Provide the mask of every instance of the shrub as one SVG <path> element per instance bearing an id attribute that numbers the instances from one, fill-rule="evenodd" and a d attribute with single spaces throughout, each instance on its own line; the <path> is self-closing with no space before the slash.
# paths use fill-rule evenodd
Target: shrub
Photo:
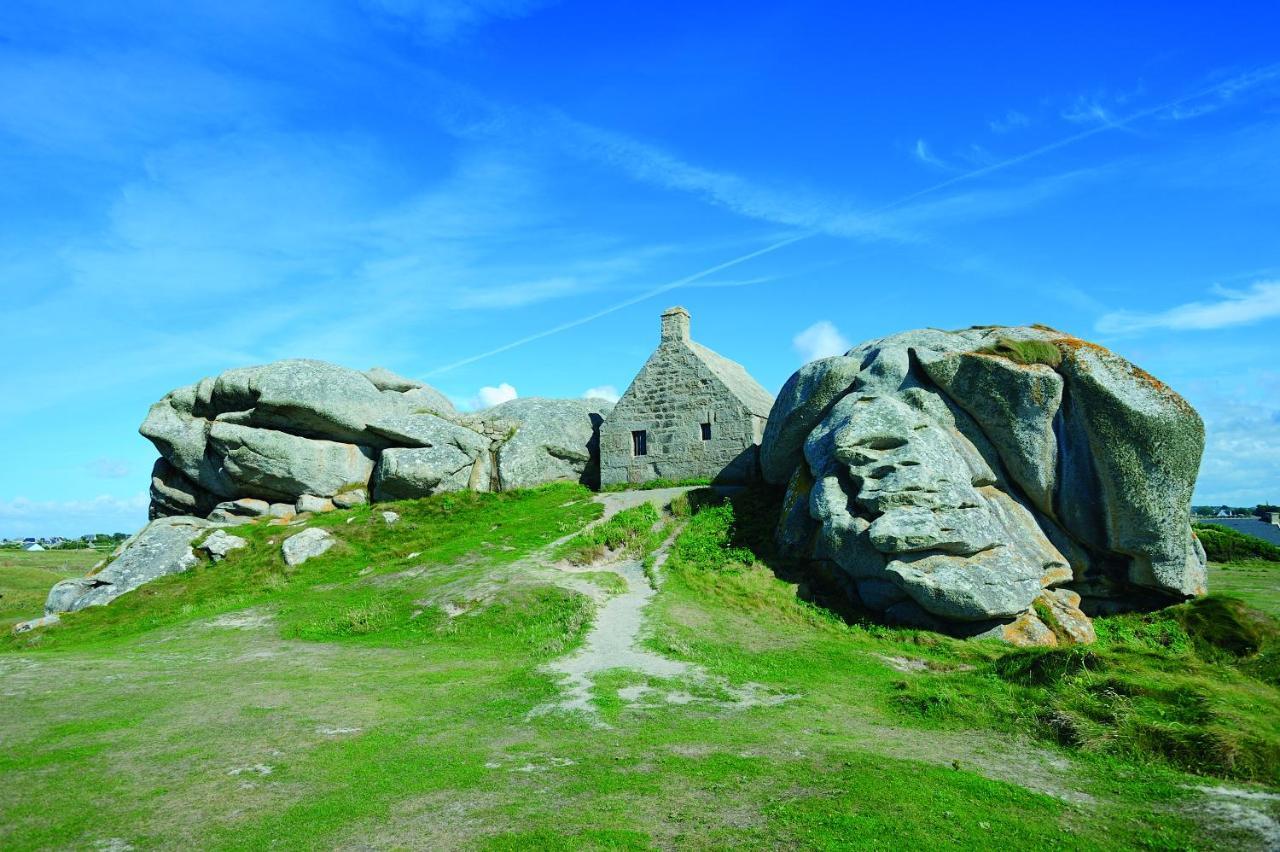
<path id="1" fill-rule="evenodd" d="M 1217 562 L 1229 562 L 1247 559 L 1259 559 L 1276 562 L 1280 562 L 1280 548 L 1254 536 L 1248 535 L 1222 525 L 1212 524 L 1199 524 L 1194 527 L 1194 531 L 1204 547 L 1209 560 Z"/>

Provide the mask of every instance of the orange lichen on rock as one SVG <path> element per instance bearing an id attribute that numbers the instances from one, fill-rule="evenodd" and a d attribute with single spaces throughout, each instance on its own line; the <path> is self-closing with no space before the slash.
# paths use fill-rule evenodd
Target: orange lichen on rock
<path id="1" fill-rule="evenodd" d="M 1194 409 L 1175 391 L 1166 384 L 1146 371 L 1103 346 L 1068 335 L 1063 335 L 1052 342 L 1063 352 L 1064 358 L 1074 356 L 1079 350 L 1090 350 L 1100 355 L 1114 359 L 1122 363 L 1133 378 L 1151 388 L 1159 394 L 1167 398 L 1185 411 L 1195 414 Z"/>

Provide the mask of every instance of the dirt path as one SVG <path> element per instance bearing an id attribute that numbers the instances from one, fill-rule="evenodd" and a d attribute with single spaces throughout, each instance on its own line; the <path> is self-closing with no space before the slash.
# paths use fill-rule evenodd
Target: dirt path
<path id="1" fill-rule="evenodd" d="M 534 709 L 534 716 L 557 710 L 584 713 L 597 724 L 604 725 L 591 698 L 596 678 L 607 672 L 626 670 L 648 679 L 665 682 L 640 684 L 619 689 L 619 697 L 632 708 L 664 703 L 671 704 L 711 703 L 729 709 L 779 703 L 788 697 L 771 693 L 759 684 L 750 683 L 735 687 L 695 664 L 665 657 L 643 647 L 645 609 L 656 593 L 639 560 L 625 558 L 577 568 L 565 564 L 554 566 L 554 582 L 588 595 L 601 604 L 583 646 L 573 654 L 550 663 L 545 669 L 561 677 L 563 696 L 557 702 Z M 688 487 L 600 494 L 595 499 L 606 507 L 599 524 L 621 511 L 647 502 L 664 509 L 677 496 L 690 491 Z M 597 586 L 574 576 L 575 572 L 613 572 L 625 581 L 626 591 L 606 598 Z M 677 527 L 654 554 L 651 575 L 658 578 L 678 531 Z"/>

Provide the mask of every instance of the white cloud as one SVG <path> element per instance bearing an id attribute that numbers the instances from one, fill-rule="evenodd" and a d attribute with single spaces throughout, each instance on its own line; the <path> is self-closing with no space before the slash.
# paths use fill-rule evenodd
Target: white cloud
<path id="1" fill-rule="evenodd" d="M 620 393 L 614 385 L 602 385 L 587 389 L 582 395 L 584 399 L 591 399 L 596 398 L 605 400 L 616 403 L 620 397 Z"/>
<path id="2" fill-rule="evenodd" d="M 793 338 L 793 345 L 806 363 L 820 358 L 842 354 L 851 348 L 851 344 L 830 321 L 822 320 L 808 327 Z"/>
<path id="3" fill-rule="evenodd" d="M 1261 502 L 1275 502 L 1280 496 L 1280 409 L 1248 402 L 1219 400 L 1213 404 L 1200 406 L 1206 428 L 1206 445 L 1194 503 L 1226 503 L 1232 505 L 1254 505 Z"/>
<path id="4" fill-rule="evenodd" d="M 913 151 L 916 158 L 920 161 L 928 165 L 938 168 L 950 170 L 951 166 L 934 154 L 924 139 L 917 139 Z"/>
<path id="5" fill-rule="evenodd" d="M 36 501 L 21 496 L 8 500 L 0 498 L 0 537 L 63 535 L 69 537 L 95 532 L 133 532 L 145 524 L 149 499 L 146 493 L 140 492 L 127 498 L 104 494 L 91 499 L 57 501 L 53 500 Z"/>
<path id="6" fill-rule="evenodd" d="M 1079 97 L 1072 105 L 1061 112 L 1062 119 L 1077 124 L 1115 124 L 1115 116 L 1095 98 Z"/>
<path id="7" fill-rule="evenodd" d="M 362 5 L 382 21 L 408 24 L 428 40 L 439 42 L 452 41 L 496 19 L 515 19 L 530 14 L 546 4 L 543 0 L 362 0 Z"/>
<path id="8" fill-rule="evenodd" d="M 1105 333 L 1133 333 L 1156 329 L 1185 330 L 1206 330 L 1251 324 L 1280 316 L 1280 281 L 1255 282 L 1246 292 L 1217 287 L 1213 291 L 1219 298 L 1215 301 L 1196 301 L 1174 307 L 1164 311 L 1150 313 L 1119 311 L 1103 315 L 1096 323 L 1096 330 Z"/>
<path id="9" fill-rule="evenodd" d="M 487 386 L 480 388 L 478 394 L 470 400 L 470 408 L 477 410 L 485 409 L 518 398 L 517 389 L 509 383 L 503 382 L 496 386 Z"/>

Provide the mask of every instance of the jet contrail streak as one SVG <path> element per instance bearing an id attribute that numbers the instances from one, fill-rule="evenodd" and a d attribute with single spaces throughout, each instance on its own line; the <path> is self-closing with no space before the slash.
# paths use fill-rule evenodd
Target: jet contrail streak
<path id="1" fill-rule="evenodd" d="M 1222 82 L 1150 108 L 1138 111 L 1112 122 L 1088 129 L 1004 160 L 956 176 L 906 195 L 873 209 L 864 215 L 871 216 L 887 212 L 919 198 L 960 183 L 990 174 L 1031 160 L 1051 152 L 1201 98 L 1238 87 L 1247 88 L 1280 75 L 1280 64 L 1273 64 L 1255 69 Z M 723 270 L 822 234 L 823 230 L 812 230 L 788 238 L 674 281 L 659 286 L 591 314 L 524 337 L 488 351 L 431 370 L 426 375 L 437 375 L 581 325 Z"/>
<path id="2" fill-rule="evenodd" d="M 519 339 L 499 347 L 432 370 L 426 375 L 434 375 L 452 370 L 488 357 L 586 323 L 684 285 L 811 237 L 814 233 L 805 233 L 790 237 L 690 275 L 645 291 L 629 299 L 615 304 L 588 315 Z"/>

